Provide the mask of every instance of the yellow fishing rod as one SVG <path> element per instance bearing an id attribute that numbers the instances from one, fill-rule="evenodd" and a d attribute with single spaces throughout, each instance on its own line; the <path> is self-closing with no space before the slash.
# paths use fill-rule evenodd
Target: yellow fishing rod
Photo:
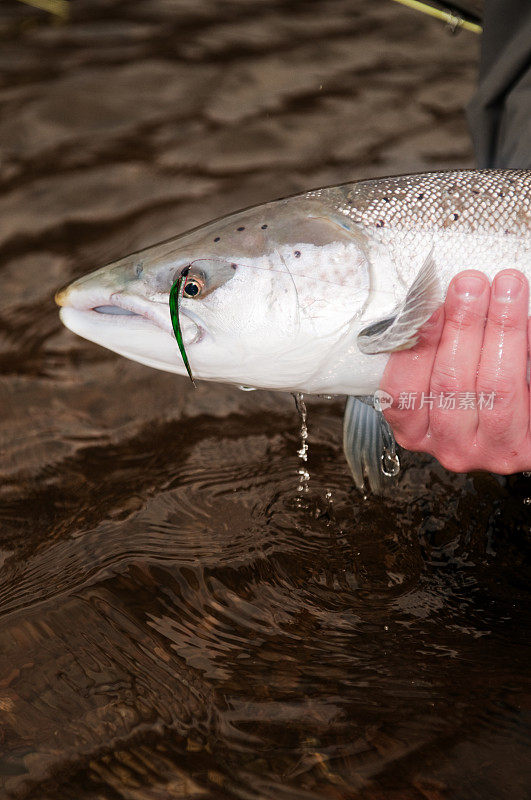
<path id="1" fill-rule="evenodd" d="M 440 9 L 434 7 L 418 0 L 393 0 L 413 10 L 416 10 L 438 19 L 446 23 L 454 30 L 461 28 L 481 35 L 482 29 L 481 25 L 465 19 L 454 13 Z M 69 4 L 68 0 L 19 0 L 26 4 L 43 10 L 66 20 L 69 15 Z"/>
<path id="2" fill-rule="evenodd" d="M 68 0 L 19 0 L 27 5 L 47 12 L 64 20 L 68 20 L 70 9 Z"/>
<path id="3" fill-rule="evenodd" d="M 440 20 L 446 23 L 454 30 L 461 28 L 477 34 L 482 34 L 482 26 L 474 22 L 464 19 L 458 15 L 451 12 L 436 8 L 418 0 L 393 0 L 412 9 L 424 13 Z"/>

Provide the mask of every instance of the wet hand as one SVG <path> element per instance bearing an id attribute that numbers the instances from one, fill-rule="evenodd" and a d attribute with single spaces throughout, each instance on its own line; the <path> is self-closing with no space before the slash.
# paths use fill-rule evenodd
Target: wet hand
<path id="1" fill-rule="evenodd" d="M 454 278 L 449 287 L 445 303 L 422 329 L 419 342 L 414 348 L 391 354 L 380 388 L 393 397 L 393 405 L 384 412 L 398 443 L 409 450 L 427 452 L 435 456 L 443 466 L 452 471 L 487 470 L 503 475 L 531 469 L 530 390 L 527 381 L 527 367 L 531 346 L 531 320 L 528 316 L 528 281 L 518 270 L 509 269 L 499 273 L 491 285 L 484 274 L 469 269 Z"/>

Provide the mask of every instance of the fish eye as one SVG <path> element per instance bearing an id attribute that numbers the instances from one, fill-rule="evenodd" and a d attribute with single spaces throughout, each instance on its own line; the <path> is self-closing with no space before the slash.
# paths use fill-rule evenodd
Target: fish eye
<path id="1" fill-rule="evenodd" d="M 183 288 L 183 295 L 189 298 L 195 298 L 199 296 L 204 287 L 204 283 L 198 277 L 194 277 L 186 280 L 186 282 Z"/>
<path id="2" fill-rule="evenodd" d="M 178 294 L 181 299 L 201 299 L 206 298 L 214 291 L 233 277 L 237 265 L 229 264 L 226 260 L 219 258 L 198 258 L 184 267 L 180 267 L 173 275 L 173 285 L 179 285 Z"/>

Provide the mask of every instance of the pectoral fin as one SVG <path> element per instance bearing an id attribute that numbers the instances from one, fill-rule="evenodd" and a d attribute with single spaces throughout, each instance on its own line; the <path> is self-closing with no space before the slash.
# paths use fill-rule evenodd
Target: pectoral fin
<path id="1" fill-rule="evenodd" d="M 346 404 L 343 428 L 343 444 L 344 452 L 357 488 L 365 493 L 367 486 L 376 494 L 383 494 L 386 488 L 392 485 L 391 478 L 397 475 L 400 468 L 400 464 L 396 452 L 396 445 L 393 434 L 381 411 L 368 404 L 371 398 L 364 400 L 354 397 L 349 397 Z"/>
<path id="2" fill-rule="evenodd" d="M 363 329 L 358 335 L 357 340 L 359 349 L 366 354 L 374 354 L 406 349 L 414 346 L 418 340 L 418 331 L 443 301 L 441 289 L 434 260 L 430 253 L 409 290 L 405 299 L 392 315 L 376 322 Z"/>

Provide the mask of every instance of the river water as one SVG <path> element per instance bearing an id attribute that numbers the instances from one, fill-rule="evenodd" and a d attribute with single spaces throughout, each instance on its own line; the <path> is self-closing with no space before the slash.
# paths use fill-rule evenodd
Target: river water
<path id="1" fill-rule="evenodd" d="M 529 479 L 450 475 L 428 457 L 408 455 L 392 499 L 361 498 L 354 489 L 341 451 L 342 400 L 308 399 L 308 479 L 300 484 L 300 431 L 292 397 L 190 382 L 128 362 L 63 330 L 52 298 L 58 286 L 90 269 L 236 208 L 309 188 L 368 176 L 474 164 L 462 110 L 473 89 L 478 40 L 467 33 L 452 38 L 441 25 L 384 0 L 226 0 L 75 0 L 66 24 L 14 0 L 4 0 L 0 15 L 0 293 L 0 711 L 0 797 L 42 800 L 229 798 L 396 800 L 519 800 L 530 796 L 525 730 L 529 722 Z"/>

